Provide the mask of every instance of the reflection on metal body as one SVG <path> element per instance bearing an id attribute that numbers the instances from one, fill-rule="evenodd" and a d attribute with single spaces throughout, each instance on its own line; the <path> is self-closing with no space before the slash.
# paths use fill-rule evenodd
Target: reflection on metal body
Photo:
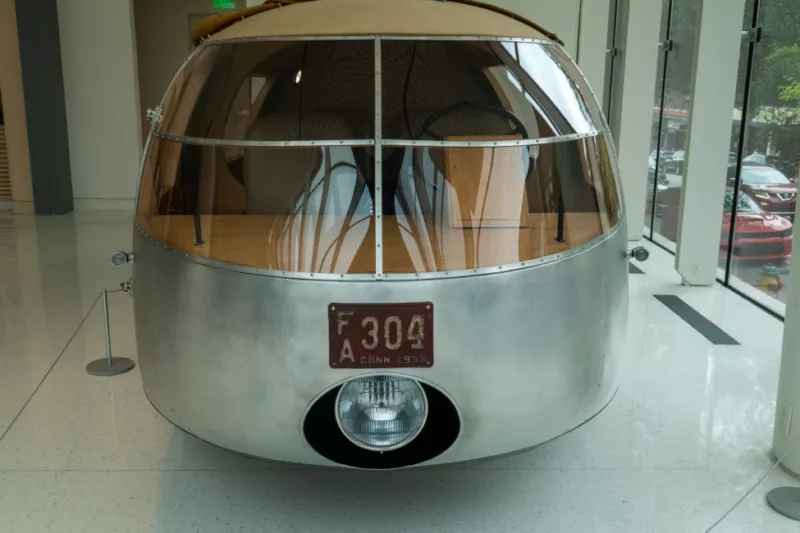
<path id="1" fill-rule="evenodd" d="M 624 222 L 591 247 L 569 257 L 528 268 L 460 278 L 396 282 L 314 281 L 245 274 L 230 268 L 211 266 L 165 248 L 138 231 L 135 236 L 136 327 L 141 371 L 147 395 L 157 409 L 176 425 L 213 444 L 250 455 L 309 464 L 332 465 L 308 446 L 301 428 L 305 412 L 322 393 L 365 371 L 336 369 L 329 367 L 327 317 L 330 302 L 372 303 L 431 302 L 437 310 L 435 350 L 436 364 L 433 368 L 404 368 L 401 373 L 434 385 L 451 398 L 463 417 L 460 435 L 451 449 L 424 464 L 450 463 L 512 452 L 552 439 L 590 419 L 609 402 L 617 387 L 627 315 L 627 231 Z"/>

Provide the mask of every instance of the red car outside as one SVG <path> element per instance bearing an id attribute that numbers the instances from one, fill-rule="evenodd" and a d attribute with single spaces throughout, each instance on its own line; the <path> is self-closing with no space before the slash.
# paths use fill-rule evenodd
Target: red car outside
<path id="1" fill-rule="evenodd" d="M 733 246 L 733 259 L 741 260 L 781 261 L 789 259 L 792 251 L 792 223 L 786 218 L 762 209 L 754 199 L 741 190 L 739 195 Z M 656 225 L 655 230 L 663 236 L 673 241 L 677 240 L 678 214 L 680 199 L 680 188 L 675 187 L 659 191 L 657 199 Z M 725 258 L 728 252 L 733 198 L 733 189 L 727 189 L 725 199 L 722 226 L 720 238 L 720 257 Z"/>
<path id="2" fill-rule="evenodd" d="M 795 212 L 796 200 L 798 189 L 785 175 L 775 168 L 767 166 L 756 166 L 744 165 L 742 168 L 740 189 L 745 192 L 755 200 L 761 208 L 772 213 L 793 219 Z"/>
<path id="3" fill-rule="evenodd" d="M 740 190 L 736 220 L 733 247 L 733 260 L 748 260 L 779 261 L 789 259 L 792 252 L 792 223 L 786 218 L 764 210 L 746 193 Z M 730 235 L 731 209 L 733 198 L 733 191 L 727 191 L 726 195 L 721 236 L 721 246 L 720 253 L 721 257 L 727 256 Z"/>

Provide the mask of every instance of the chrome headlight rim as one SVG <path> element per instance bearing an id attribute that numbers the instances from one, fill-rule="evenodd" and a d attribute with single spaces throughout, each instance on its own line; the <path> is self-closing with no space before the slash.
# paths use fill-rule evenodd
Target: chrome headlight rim
<path id="1" fill-rule="evenodd" d="M 342 434 L 349 442 L 362 449 L 372 452 L 382 453 L 394 451 L 405 447 L 415 441 L 426 427 L 430 410 L 430 403 L 422 381 L 415 377 L 396 373 L 386 372 L 371 372 L 352 376 L 340 383 L 334 404 L 334 414 L 337 426 Z M 412 382 L 417 388 L 424 402 L 423 420 L 412 434 L 398 443 L 388 446 L 371 446 L 353 437 L 343 426 L 339 407 L 342 395 L 348 385 L 357 380 L 377 377 L 389 377 L 402 379 Z"/>

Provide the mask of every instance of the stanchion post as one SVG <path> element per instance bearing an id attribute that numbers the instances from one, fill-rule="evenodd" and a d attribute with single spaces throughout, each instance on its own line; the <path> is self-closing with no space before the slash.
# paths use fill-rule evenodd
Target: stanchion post
<path id="1" fill-rule="evenodd" d="M 103 289 L 102 294 L 106 345 L 106 358 L 95 360 L 86 365 L 86 370 L 90 375 L 99 376 L 115 376 L 129 371 L 134 368 L 135 364 L 133 361 L 127 358 L 113 358 L 112 354 L 111 335 L 108 299 L 108 291 Z"/>

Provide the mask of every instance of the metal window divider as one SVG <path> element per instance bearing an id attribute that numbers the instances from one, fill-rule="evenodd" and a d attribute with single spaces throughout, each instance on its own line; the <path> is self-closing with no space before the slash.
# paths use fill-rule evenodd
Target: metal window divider
<path id="1" fill-rule="evenodd" d="M 724 285 L 730 288 L 731 271 L 733 267 L 733 258 L 736 233 L 736 226 L 738 214 L 738 203 L 740 195 L 741 176 L 745 154 L 745 144 L 747 137 L 747 118 L 750 111 L 750 101 L 752 88 L 756 46 L 760 41 L 760 30 L 756 33 L 759 39 L 750 39 L 750 32 L 746 41 L 748 43 L 747 60 L 745 71 L 745 80 L 743 88 L 741 118 L 737 139 L 736 160 L 734 175 L 730 225 L 728 233 L 728 247 L 725 260 Z M 755 0 L 751 17 L 751 28 L 760 28 L 760 0 Z"/>
<path id="2" fill-rule="evenodd" d="M 375 236 L 376 242 L 375 255 L 375 277 L 383 280 L 383 192 L 382 159 L 383 154 L 382 129 L 382 59 L 381 52 L 382 40 L 380 36 L 376 36 L 374 40 L 374 59 L 375 65 L 374 74 L 375 78 L 374 83 L 375 92 L 374 101 L 375 108 L 374 113 L 375 143 L 374 149 L 375 163 L 375 173 L 374 177 L 375 191 L 374 199 L 375 207 Z"/>

